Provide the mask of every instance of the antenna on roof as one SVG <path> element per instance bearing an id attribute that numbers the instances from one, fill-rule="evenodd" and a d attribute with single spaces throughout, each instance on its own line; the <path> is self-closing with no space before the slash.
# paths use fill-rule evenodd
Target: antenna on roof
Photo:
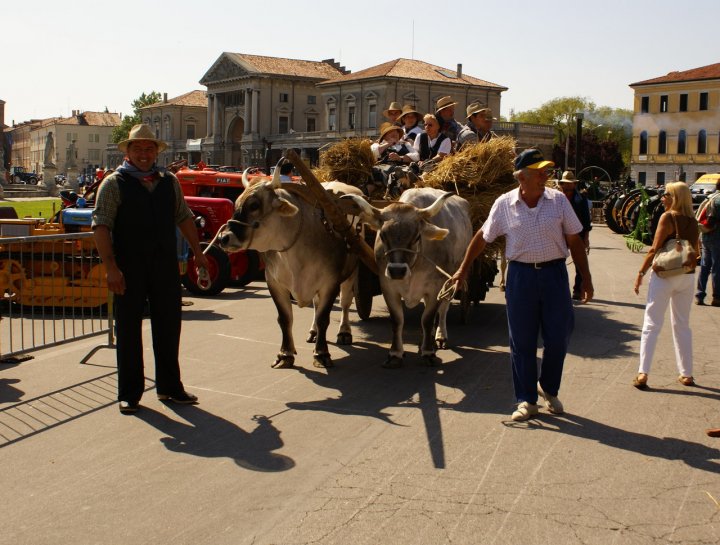
<path id="1" fill-rule="evenodd" d="M 411 60 L 414 60 L 414 18 L 412 21 L 412 37 L 411 41 L 412 45 L 411 54 Z"/>

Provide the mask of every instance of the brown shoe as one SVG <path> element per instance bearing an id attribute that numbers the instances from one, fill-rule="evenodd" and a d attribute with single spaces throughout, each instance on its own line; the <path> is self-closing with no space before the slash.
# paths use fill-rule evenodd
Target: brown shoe
<path id="1" fill-rule="evenodd" d="M 720 437 L 720 428 L 713 428 L 715 429 L 710 429 L 706 430 L 706 434 L 711 437 Z"/>
<path id="2" fill-rule="evenodd" d="M 717 299 L 713 298 L 711 302 L 711 306 L 718 307 L 720 307 L 720 299 Z"/>
<path id="3" fill-rule="evenodd" d="M 648 379 L 648 375 L 645 373 L 639 373 L 633 382 L 633 386 L 639 389 L 645 389 L 648 387 L 647 383 Z"/>
<path id="4" fill-rule="evenodd" d="M 679 376 L 678 378 L 678 382 L 685 386 L 695 386 L 695 384 L 694 380 L 692 376 L 687 377 L 685 376 Z"/>

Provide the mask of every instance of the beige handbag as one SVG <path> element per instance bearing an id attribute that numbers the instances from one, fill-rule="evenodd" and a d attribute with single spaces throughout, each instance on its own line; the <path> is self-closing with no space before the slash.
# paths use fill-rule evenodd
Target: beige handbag
<path id="1" fill-rule="evenodd" d="M 676 238 L 671 238 L 666 242 L 661 250 L 657 252 L 653 260 L 652 267 L 653 271 L 661 278 L 666 278 L 694 271 L 695 267 L 695 252 L 689 241 L 679 238 L 679 232 L 676 219 L 675 214 L 671 214 L 675 227 L 675 234 Z M 683 265 L 689 261 L 693 264 L 691 265 Z"/>

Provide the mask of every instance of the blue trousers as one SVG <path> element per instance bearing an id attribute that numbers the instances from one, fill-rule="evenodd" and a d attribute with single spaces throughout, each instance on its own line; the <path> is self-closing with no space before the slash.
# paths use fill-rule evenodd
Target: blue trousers
<path id="1" fill-rule="evenodd" d="M 558 396 L 565 357 L 574 325 L 574 316 L 569 286 L 567 268 L 562 260 L 555 264 L 539 269 L 512 261 L 509 264 L 505 291 L 514 388 L 517 402 L 537 403 L 537 383 L 539 382 L 545 392 L 554 396 Z M 538 335 L 542 336 L 543 348 L 542 358 L 539 365 L 537 359 Z"/>
<path id="2" fill-rule="evenodd" d="M 696 298 L 703 300 L 706 295 L 707 284 L 709 277 L 711 280 L 712 292 L 712 296 L 714 300 L 720 299 L 720 239 L 716 238 L 712 239 L 703 236 L 703 242 L 700 267 L 697 279 L 697 290 L 695 294 Z"/>

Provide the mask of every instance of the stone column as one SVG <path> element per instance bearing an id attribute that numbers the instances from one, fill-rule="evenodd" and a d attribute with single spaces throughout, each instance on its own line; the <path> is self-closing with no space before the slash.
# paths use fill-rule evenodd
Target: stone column
<path id="1" fill-rule="evenodd" d="M 207 122 L 207 137 L 213 136 L 214 128 L 212 124 L 213 118 L 214 98 L 214 94 L 208 94 Z"/>
<path id="2" fill-rule="evenodd" d="M 252 133 L 257 134 L 258 132 L 258 110 L 259 90 L 255 89 L 252 94 L 252 102 L 251 123 L 251 127 Z"/>
<path id="3" fill-rule="evenodd" d="M 214 94 L 213 99 L 213 136 L 217 137 L 218 135 L 222 136 L 222 132 L 220 128 L 220 114 L 218 100 L 218 96 Z"/>
<path id="4" fill-rule="evenodd" d="M 80 192 L 79 184 L 77 179 L 79 174 L 79 171 L 76 166 L 68 166 L 66 174 L 67 178 L 66 179 L 66 185 L 71 189 L 76 192 Z"/>
<path id="5" fill-rule="evenodd" d="M 252 93 L 252 89 L 247 88 L 245 92 L 245 98 L 244 102 L 245 112 L 243 132 L 246 136 L 251 133 L 251 117 L 253 110 L 251 102 Z"/>

